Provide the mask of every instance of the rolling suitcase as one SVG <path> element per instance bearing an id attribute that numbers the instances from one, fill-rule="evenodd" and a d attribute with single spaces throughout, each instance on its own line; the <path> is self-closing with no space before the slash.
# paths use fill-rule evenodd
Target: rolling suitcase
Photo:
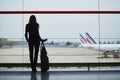
<path id="1" fill-rule="evenodd" d="M 41 71 L 43 72 L 47 72 L 45 71 L 49 70 L 49 58 L 48 58 L 46 49 L 44 43 L 42 41 L 41 46 L 41 53 L 40 57 L 41 61 Z"/>

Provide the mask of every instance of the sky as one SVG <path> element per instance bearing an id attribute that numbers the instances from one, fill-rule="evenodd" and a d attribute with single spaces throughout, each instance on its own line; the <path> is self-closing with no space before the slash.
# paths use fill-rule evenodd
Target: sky
<path id="1" fill-rule="evenodd" d="M 35 14 L 37 21 L 40 25 L 40 34 L 42 38 L 47 38 L 52 41 L 53 40 L 59 41 L 70 40 L 72 41 L 73 40 L 68 38 L 73 38 L 76 40 L 74 41 L 79 41 L 79 33 L 80 33 L 84 36 L 86 35 L 83 33 L 87 32 L 92 36 L 98 40 L 99 38 L 105 40 L 103 39 L 113 40 L 115 39 L 120 40 L 120 18 L 120 14 L 101 14 L 100 17 L 100 22 L 98 16 L 100 15 L 96 14 L 53 14 Z M 59 10 L 66 11 L 68 10 L 77 11 L 83 10 L 88 11 L 98 11 L 98 5 L 100 8 L 100 10 L 107 10 L 116 11 L 120 11 L 120 4 L 119 6 L 120 0 L 99 0 L 99 6 L 98 4 L 98 0 L 0 0 L 0 11 L 23 11 L 21 10 L 28 11 L 38 11 L 42 10 L 47 11 L 51 10 L 56 11 L 61 11 Z M 30 15 L 31 14 L 0 14 L 0 37 L 5 38 L 15 39 L 17 40 L 22 39 L 24 38 L 24 34 L 25 26 L 28 22 Z M 58 38 L 63 38 L 61 39 L 56 39 Z"/>

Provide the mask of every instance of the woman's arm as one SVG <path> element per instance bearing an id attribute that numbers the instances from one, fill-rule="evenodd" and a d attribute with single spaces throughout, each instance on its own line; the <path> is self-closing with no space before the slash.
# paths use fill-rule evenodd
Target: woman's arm
<path id="1" fill-rule="evenodd" d="M 27 42 L 29 42 L 28 33 L 27 25 L 26 24 L 25 33 L 25 38 Z"/>

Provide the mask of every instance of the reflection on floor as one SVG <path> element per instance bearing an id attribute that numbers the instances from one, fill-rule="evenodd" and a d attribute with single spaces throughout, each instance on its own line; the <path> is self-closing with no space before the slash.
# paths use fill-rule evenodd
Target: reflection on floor
<path id="1" fill-rule="evenodd" d="M 118 75 L 120 75 L 120 71 L 100 71 L 102 72 L 96 71 L 89 71 L 91 72 L 85 71 L 49 71 L 45 73 L 43 73 L 40 71 L 39 71 L 35 73 L 34 73 L 30 71 L 1 71 L 0 74 L 0 80 L 120 80 L 120 76 Z"/>

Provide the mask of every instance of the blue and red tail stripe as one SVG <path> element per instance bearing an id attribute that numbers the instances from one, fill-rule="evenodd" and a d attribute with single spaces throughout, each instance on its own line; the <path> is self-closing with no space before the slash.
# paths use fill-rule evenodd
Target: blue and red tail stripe
<path id="1" fill-rule="evenodd" d="M 80 40 L 82 44 L 86 44 L 87 42 L 85 38 L 80 34 L 79 33 L 80 37 Z"/>
<path id="2" fill-rule="evenodd" d="M 89 44 L 96 44 L 96 43 L 92 37 L 86 32 L 85 35 L 86 33 L 86 39 Z"/>

